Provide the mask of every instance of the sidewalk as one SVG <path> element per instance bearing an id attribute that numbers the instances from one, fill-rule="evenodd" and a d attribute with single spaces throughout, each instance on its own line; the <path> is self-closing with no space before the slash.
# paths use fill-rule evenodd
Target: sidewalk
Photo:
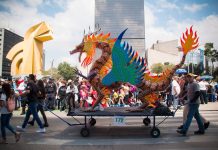
<path id="1" fill-rule="evenodd" d="M 207 110 L 210 111 L 208 110 L 213 111 L 218 111 L 218 102 L 208 102 L 208 104 L 201 104 L 200 106 L 200 110 Z"/>

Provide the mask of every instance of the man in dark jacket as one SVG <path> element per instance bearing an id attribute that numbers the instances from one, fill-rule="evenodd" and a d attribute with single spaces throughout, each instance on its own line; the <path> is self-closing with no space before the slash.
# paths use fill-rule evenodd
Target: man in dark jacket
<path id="1" fill-rule="evenodd" d="M 38 115 L 37 110 L 38 100 L 37 96 L 38 92 L 38 89 L 35 83 L 35 76 L 32 74 L 30 74 L 28 78 L 28 81 L 26 89 L 24 93 L 22 94 L 26 94 L 28 103 L 28 110 L 27 110 L 25 118 L 23 123 L 22 126 L 17 126 L 18 129 L 22 131 L 24 131 L 25 128 L 27 124 L 31 114 L 32 114 L 37 123 L 40 128 L 40 129 L 35 132 L 43 133 L 46 132 L 44 127 Z"/>

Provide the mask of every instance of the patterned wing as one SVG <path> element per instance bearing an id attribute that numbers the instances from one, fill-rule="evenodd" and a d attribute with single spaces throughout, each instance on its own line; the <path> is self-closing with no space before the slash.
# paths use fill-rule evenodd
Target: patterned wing
<path id="1" fill-rule="evenodd" d="M 139 84 L 141 81 L 143 77 L 144 72 L 146 68 L 144 59 L 139 57 L 138 56 L 137 52 L 136 52 L 132 50 L 132 46 L 129 46 L 129 44 L 125 42 L 122 45 L 121 41 L 123 36 L 127 29 L 125 29 L 119 36 L 116 41 L 112 50 L 112 68 L 111 70 L 102 80 L 103 85 L 108 86 L 115 82 L 128 82 L 134 85 Z"/>

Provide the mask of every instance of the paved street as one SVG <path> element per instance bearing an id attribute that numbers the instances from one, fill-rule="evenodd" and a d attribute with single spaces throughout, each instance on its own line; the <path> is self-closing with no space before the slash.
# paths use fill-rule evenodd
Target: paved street
<path id="1" fill-rule="evenodd" d="M 50 125 L 45 134 L 36 133 L 37 125 L 27 127 L 26 132 L 22 133 L 22 137 L 19 143 L 15 144 L 13 135 L 8 132 L 8 145 L 0 145 L 1 150 L 13 149 L 44 150 L 51 150 L 62 149 L 66 150 L 71 149 L 77 149 L 102 150 L 100 149 L 109 150 L 115 149 L 136 150 L 141 149 L 170 150 L 174 149 L 199 150 L 211 149 L 212 150 L 217 150 L 218 144 L 218 102 L 214 103 L 210 103 L 206 105 L 201 105 L 200 109 L 202 115 L 208 119 L 211 123 L 205 135 L 194 135 L 194 131 L 198 129 L 195 120 L 193 122 L 186 137 L 179 135 L 176 131 L 177 127 L 182 124 L 182 109 L 177 112 L 175 117 L 170 117 L 165 120 L 159 127 L 161 134 L 159 138 L 151 138 L 150 133 L 150 127 L 145 127 L 142 122 L 143 117 L 130 117 L 126 118 L 126 126 L 118 127 L 113 125 L 113 119 L 110 117 L 100 117 L 96 118 L 97 122 L 95 126 L 90 129 L 90 137 L 84 138 L 80 136 L 80 132 L 81 126 L 69 126 L 53 115 L 49 112 L 46 112 L 48 116 Z M 16 111 L 13 116 L 12 123 L 15 126 L 21 124 L 24 116 L 19 116 L 20 111 Z M 62 117 L 66 120 L 71 123 L 76 123 L 72 117 L 68 117 L 65 112 L 60 112 L 56 110 L 54 112 Z M 157 123 L 161 122 L 165 118 L 163 117 L 157 118 Z M 76 117 L 81 121 L 83 121 L 81 117 Z"/>

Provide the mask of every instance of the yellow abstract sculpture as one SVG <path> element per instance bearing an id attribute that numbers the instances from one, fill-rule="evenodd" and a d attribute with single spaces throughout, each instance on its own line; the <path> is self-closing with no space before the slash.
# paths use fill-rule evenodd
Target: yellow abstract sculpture
<path id="1" fill-rule="evenodd" d="M 27 74 L 40 74 L 42 73 L 43 65 L 43 42 L 48 41 L 53 39 L 51 28 L 50 29 L 49 25 L 44 22 L 35 25 L 28 29 L 26 33 L 23 41 L 17 44 L 11 48 L 6 57 L 7 58 L 12 61 L 11 68 L 11 75 L 13 76 Z"/>

